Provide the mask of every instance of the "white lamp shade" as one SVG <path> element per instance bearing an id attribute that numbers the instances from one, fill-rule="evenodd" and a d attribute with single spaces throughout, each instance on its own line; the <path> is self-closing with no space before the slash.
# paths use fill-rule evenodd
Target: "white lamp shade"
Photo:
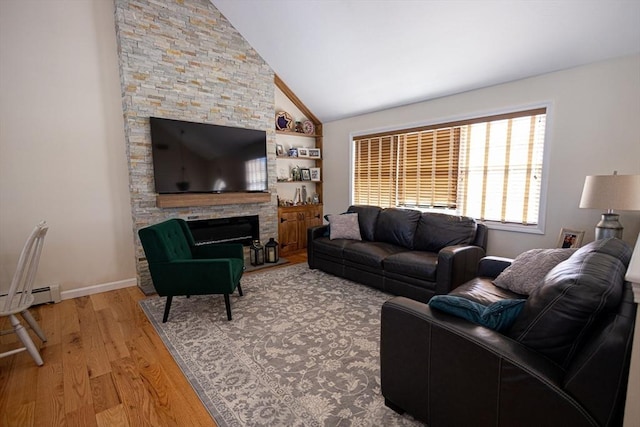
<path id="1" fill-rule="evenodd" d="M 624 210 L 640 210 L 640 175 L 595 175 L 586 177 L 580 203 L 580 208 L 594 208 Z"/>

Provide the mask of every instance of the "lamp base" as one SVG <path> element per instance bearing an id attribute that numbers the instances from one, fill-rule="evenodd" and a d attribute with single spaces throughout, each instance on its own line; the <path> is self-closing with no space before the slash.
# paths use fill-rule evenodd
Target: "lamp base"
<path id="1" fill-rule="evenodd" d="M 603 213 L 600 222 L 596 225 L 595 234 L 595 239 L 598 240 L 606 238 L 615 237 L 621 239 L 622 237 L 623 228 L 619 221 L 619 215 L 612 213 Z"/>

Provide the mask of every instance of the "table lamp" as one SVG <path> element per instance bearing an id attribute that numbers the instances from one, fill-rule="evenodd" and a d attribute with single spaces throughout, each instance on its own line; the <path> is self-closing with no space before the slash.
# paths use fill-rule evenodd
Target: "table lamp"
<path id="1" fill-rule="evenodd" d="M 607 209 L 606 213 L 602 214 L 601 221 L 596 225 L 595 236 L 596 240 L 611 237 L 622 238 L 622 234 L 623 228 L 619 221 L 619 215 L 614 213 L 613 210 L 640 210 L 640 175 L 618 175 L 615 171 L 613 175 L 595 175 L 586 177 L 579 208 L 594 208 Z"/>

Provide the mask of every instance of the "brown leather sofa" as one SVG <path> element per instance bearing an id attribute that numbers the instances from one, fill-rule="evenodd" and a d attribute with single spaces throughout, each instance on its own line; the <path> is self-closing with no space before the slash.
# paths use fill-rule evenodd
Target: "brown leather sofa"
<path id="1" fill-rule="evenodd" d="M 432 427 L 447 426 L 617 426 L 622 424 L 636 309 L 630 284 L 623 279 L 631 254 L 631 248 L 619 239 L 606 239 L 590 243 L 556 266 L 545 276 L 542 284 L 526 297 L 495 286 L 492 280 L 510 263 L 503 259 L 486 258 L 480 263 L 477 277 L 455 289 L 452 294 L 485 304 L 506 299 L 526 298 L 522 310 L 510 327 L 501 333 L 409 299 L 396 297 L 383 304 L 381 322 L 381 385 L 386 404 L 399 412 L 407 412 Z"/>
<path id="2" fill-rule="evenodd" d="M 425 302 L 437 294 L 445 294 L 474 276 L 480 259 L 486 255 L 487 227 L 468 217 L 422 212 L 416 210 L 391 208 L 385 209 L 375 206 L 355 205 L 348 208 L 347 213 L 357 213 L 362 240 L 330 239 L 327 225 L 308 228 L 308 263 L 311 269 L 317 269 L 394 294 Z"/>

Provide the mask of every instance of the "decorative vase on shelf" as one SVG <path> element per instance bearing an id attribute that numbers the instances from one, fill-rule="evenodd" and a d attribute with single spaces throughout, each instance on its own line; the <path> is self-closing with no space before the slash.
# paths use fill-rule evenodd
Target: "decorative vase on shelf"
<path id="1" fill-rule="evenodd" d="M 294 205 L 299 205 L 300 203 L 300 196 L 301 198 L 300 192 L 300 188 L 296 188 L 296 189 L 293 202 Z"/>
<path id="2" fill-rule="evenodd" d="M 304 185 L 302 185 L 301 192 L 301 200 L 302 204 L 306 204 L 307 202 L 307 193 L 306 186 Z"/>

